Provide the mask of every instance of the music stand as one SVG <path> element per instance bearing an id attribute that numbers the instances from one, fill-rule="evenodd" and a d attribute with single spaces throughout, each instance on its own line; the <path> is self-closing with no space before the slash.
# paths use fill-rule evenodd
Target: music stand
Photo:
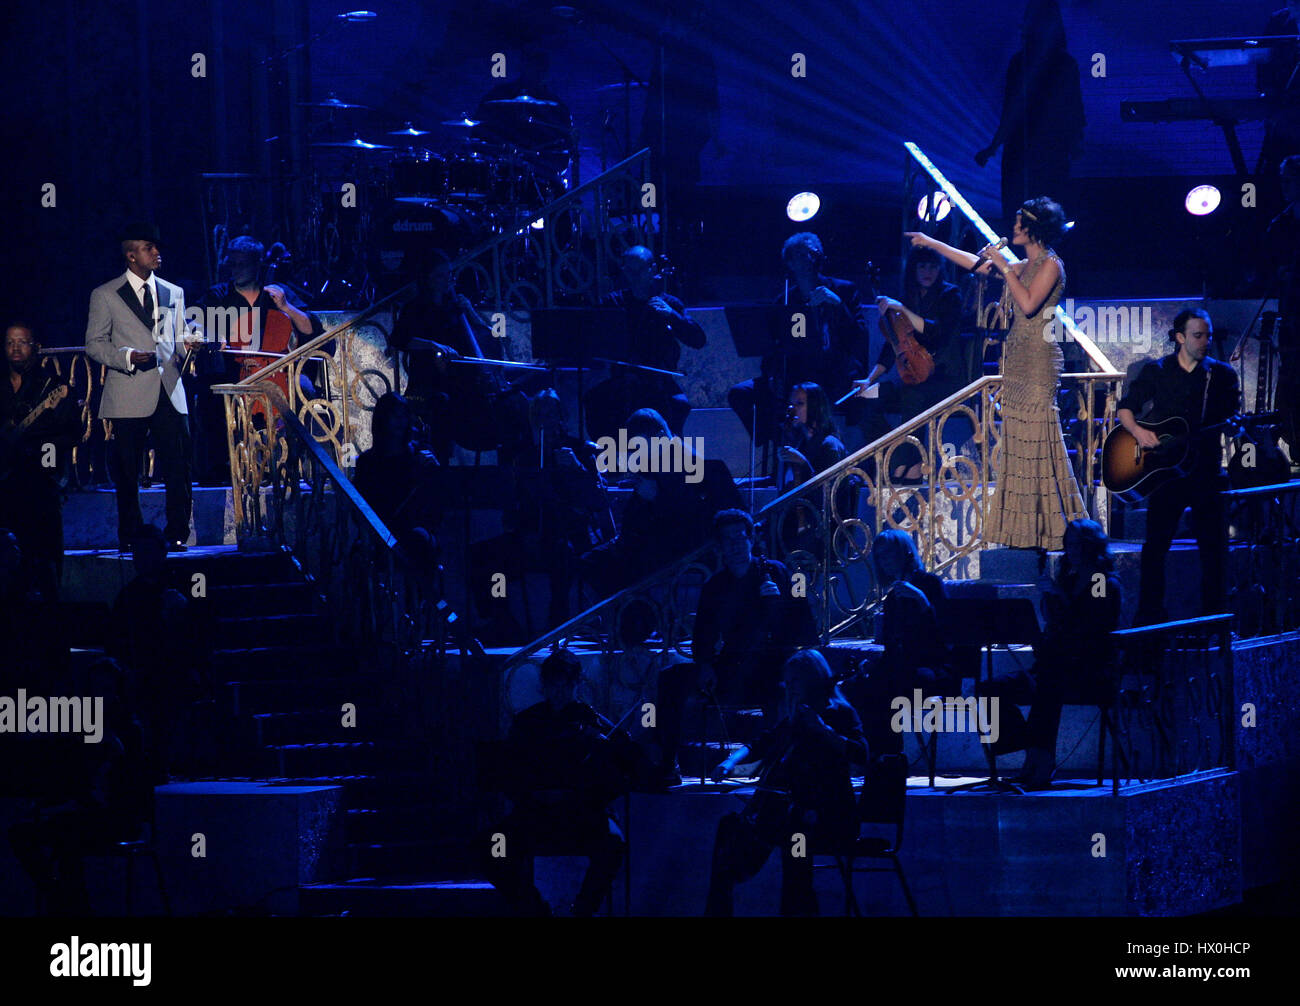
<path id="1" fill-rule="evenodd" d="M 586 307 L 538 309 L 531 312 L 532 355 L 537 359 L 544 359 L 553 364 L 557 361 L 576 365 L 578 377 L 578 420 L 579 436 L 585 436 L 584 387 L 584 374 L 597 358 L 626 359 L 629 347 L 629 335 L 626 310 L 618 307 Z"/>
<path id="2" fill-rule="evenodd" d="M 1042 633 L 1035 602 L 1028 597 L 950 597 L 946 603 L 945 620 L 947 624 L 946 642 L 953 646 L 977 646 L 984 651 L 985 681 L 991 682 L 993 675 L 993 647 L 1037 643 Z M 986 780 L 949 787 L 949 791 L 976 789 L 987 786 L 997 791 L 1024 792 L 1017 785 L 1000 779 L 992 746 L 981 741 L 990 773 Z M 978 675 L 975 681 L 978 693 Z"/>

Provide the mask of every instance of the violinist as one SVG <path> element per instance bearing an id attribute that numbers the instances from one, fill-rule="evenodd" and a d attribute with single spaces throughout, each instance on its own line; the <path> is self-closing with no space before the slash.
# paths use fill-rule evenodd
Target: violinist
<path id="1" fill-rule="evenodd" d="M 606 297 L 605 306 L 625 309 L 629 337 L 626 362 L 633 367 L 615 367 L 611 377 L 587 393 L 584 404 L 588 434 L 592 439 L 615 435 L 629 414 L 643 408 L 653 409 L 665 418 L 673 435 L 681 436 L 691 404 L 674 377 L 635 368 L 647 367 L 665 371 L 677 371 L 683 345 L 699 350 L 705 346 L 706 336 L 699 324 L 690 318 L 682 301 L 663 291 L 664 274 L 655 270 L 655 257 L 647 247 L 637 245 L 626 250 L 621 261 L 627 285 Z"/>
<path id="2" fill-rule="evenodd" d="M 545 850 L 566 849 L 589 857 L 589 866 L 572 909 L 575 917 L 593 916 L 618 870 L 627 846 L 622 831 L 606 810 L 609 802 L 626 788 L 637 766 L 635 746 L 628 736 L 577 697 L 583 671 L 576 655 L 558 648 L 544 660 L 539 671 L 544 700 L 516 714 L 506 742 L 511 775 L 507 793 L 513 804 L 510 814 L 493 831 L 480 837 L 478 846 L 490 880 L 520 914 L 549 915 L 551 910 L 533 883 L 534 856 Z"/>
<path id="3" fill-rule="evenodd" d="M 720 821 L 715 840 L 706 915 L 732 916 L 734 884 L 755 877 L 775 847 L 782 851 L 782 889 L 780 909 L 782 915 L 817 915 L 818 908 L 813 886 L 814 853 L 843 850 L 856 839 L 858 823 L 850 765 L 866 766 L 867 750 L 858 716 L 838 692 L 826 659 L 817 650 L 802 650 L 792 655 L 781 670 L 781 720 L 752 746 L 737 750 L 714 770 L 713 779 L 721 781 L 741 764 L 757 761 L 762 767 L 758 788 L 743 812 L 728 814 Z"/>
<path id="4" fill-rule="evenodd" d="M 856 284 L 846 280 L 830 277 L 821 272 L 826 256 L 818 235 L 804 231 L 787 238 L 780 253 L 787 275 L 785 291 L 780 301 L 793 312 L 807 315 L 806 334 L 771 349 L 763 358 L 760 377 L 731 387 L 727 401 L 759 444 L 780 443 L 780 422 L 790 390 L 796 384 L 815 381 L 833 400 L 842 397 L 865 371 L 864 360 L 869 342 Z"/>
<path id="5" fill-rule="evenodd" d="M 266 256 L 264 245 L 251 236 L 239 236 L 228 243 L 224 261 L 231 278 L 210 288 L 197 302 L 205 318 L 227 320 L 233 310 L 233 325 L 226 321 L 226 331 L 207 332 L 207 341 L 195 361 L 194 376 L 185 378 L 193 406 L 190 410 L 196 421 L 196 467 L 200 482 L 228 481 L 224 405 L 220 397 L 210 393 L 212 385 L 237 381 L 269 365 L 276 358 L 258 353 L 285 354 L 325 331 L 318 317 L 302 308 L 290 291 L 277 284 L 262 286 Z M 306 398 L 317 398 L 316 386 L 324 383 L 318 369 L 307 367 L 302 374 L 301 389 Z M 222 348 L 249 353 L 242 356 L 219 352 Z M 287 394 L 287 377 L 280 377 L 281 390 Z M 326 352 L 334 352 L 332 342 Z"/>
<path id="6" fill-rule="evenodd" d="M 930 247 L 916 246 L 909 252 L 904 270 L 903 302 L 884 297 L 877 298 L 877 306 L 883 320 L 886 310 L 893 308 L 903 312 L 913 331 L 915 340 L 933 360 L 934 368 L 930 376 L 920 383 L 902 383 L 898 398 L 903 423 L 937 403 L 956 390 L 957 367 L 949 358 L 959 347 L 962 302 L 959 288 L 942 280 L 942 257 Z M 922 471 L 921 458 L 914 447 L 903 445 L 894 451 L 891 475 L 896 482 L 920 480 Z M 896 351 L 887 337 L 867 380 L 858 382 L 862 394 L 896 366 Z M 928 429 L 919 433 L 924 443 Z"/>
<path id="7" fill-rule="evenodd" d="M 677 760 L 686 703 L 693 693 L 701 692 L 728 704 L 761 705 L 767 726 L 775 722 L 779 697 L 779 681 L 782 664 L 798 648 L 816 643 L 816 626 L 808 598 L 795 595 L 790 574 L 782 563 L 754 556 L 756 532 L 749 513 L 737 508 L 718 511 L 713 520 L 713 535 L 721 553 L 723 567 L 704 584 L 695 618 L 692 645 L 693 663 L 671 665 L 661 672 L 658 687 L 658 739 L 662 752 L 662 786 L 667 787 L 681 783 Z"/>

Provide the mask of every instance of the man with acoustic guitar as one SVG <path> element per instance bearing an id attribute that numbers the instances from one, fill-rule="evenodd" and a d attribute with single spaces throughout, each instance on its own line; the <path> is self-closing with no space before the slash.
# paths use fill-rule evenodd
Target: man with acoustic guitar
<path id="1" fill-rule="evenodd" d="M 1181 473 L 1158 486 L 1147 499 L 1147 534 L 1141 557 L 1141 588 L 1136 624 L 1149 624 L 1164 620 L 1165 561 L 1182 514 L 1190 506 L 1201 563 L 1202 614 L 1216 614 L 1224 610 L 1224 577 L 1227 553 L 1227 538 L 1224 504 L 1219 492 L 1228 487 L 1221 465 L 1220 425 L 1237 411 L 1239 400 L 1238 378 L 1231 367 L 1207 355 L 1213 328 L 1208 313 L 1200 309 L 1187 309 L 1179 313 L 1169 334 L 1177 349 L 1162 360 L 1147 362 L 1130 384 L 1119 404 L 1117 419 L 1144 453 L 1160 446 L 1160 437 L 1148 427 L 1175 418 L 1185 421 L 1191 433 L 1188 460 Z M 1141 421 L 1135 415 L 1146 408 Z"/>
<path id="2" fill-rule="evenodd" d="M 0 382 L 0 527 L 12 530 L 18 538 L 28 585 L 36 587 L 46 601 L 57 600 L 63 553 L 61 474 L 66 471 L 72 450 L 81 439 L 82 427 L 75 401 L 66 384 L 50 365 L 41 361 L 39 343 L 30 327 L 17 322 L 5 330 L 6 379 Z"/>

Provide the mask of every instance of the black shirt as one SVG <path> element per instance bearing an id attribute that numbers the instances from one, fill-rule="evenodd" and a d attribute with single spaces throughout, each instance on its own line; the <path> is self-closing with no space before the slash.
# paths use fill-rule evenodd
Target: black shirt
<path id="1" fill-rule="evenodd" d="M 783 398 L 793 384 L 811 382 L 818 383 L 833 401 L 846 393 L 853 379 L 865 375 L 863 361 L 867 355 L 869 340 L 857 287 L 849 280 L 820 276 L 813 286 L 825 286 L 840 298 L 840 305 L 809 306 L 797 284 L 790 282 L 788 306 L 792 313 L 806 314 L 806 334 L 802 337 L 783 340 L 782 345 L 765 356 L 762 367 L 763 375 L 783 382 Z"/>
<path id="2" fill-rule="evenodd" d="M 947 358 L 949 349 L 960 328 L 962 309 L 962 301 L 959 289 L 955 285 L 937 282 L 915 302 L 904 305 L 924 319 L 924 331 L 917 333 L 917 341 L 934 357 L 936 368 L 931 380 L 948 376 Z M 878 366 L 888 369 L 894 365 L 896 354 L 891 342 L 886 338 L 876 362 Z"/>
<path id="3" fill-rule="evenodd" d="M 725 672 L 757 660 L 763 665 L 761 672 L 769 677 L 795 649 L 817 643 L 816 625 L 807 597 L 794 597 L 790 575 L 783 563 L 766 559 L 766 569 L 757 561 L 752 561 L 746 574 L 739 578 L 726 568 L 713 575 L 702 589 L 694 626 L 692 653 L 697 662 L 714 664 Z M 763 597 L 761 592 L 766 572 L 779 589 L 779 597 Z"/>
<path id="4" fill-rule="evenodd" d="M 612 292 L 604 301 L 606 306 L 623 308 L 627 314 L 628 339 L 626 362 L 667 370 L 678 370 L 682 344 L 694 349 L 702 349 L 706 343 L 705 333 L 698 323 L 688 315 L 682 301 L 670 295 L 660 295 L 660 299 L 671 309 L 671 313 L 657 310 L 647 301 L 639 300 L 627 289 Z M 671 383 L 678 391 L 675 379 L 635 371 L 635 379 L 666 385 Z"/>
<path id="5" fill-rule="evenodd" d="M 1190 372 L 1182 369 L 1176 351 L 1161 360 L 1148 362 L 1130 383 L 1118 405 L 1122 409 L 1128 409 L 1143 421 L 1154 423 L 1174 417 L 1184 418 L 1192 432 L 1221 423 L 1235 413 L 1239 406 L 1239 391 L 1236 373 L 1229 365 L 1208 356 Z M 1192 442 L 1195 458 L 1190 474 L 1200 477 L 1216 475 L 1221 469 L 1220 431 L 1203 433 Z"/>
<path id="6" fill-rule="evenodd" d="M 83 430 L 75 397 L 70 391 L 57 405 L 47 409 L 20 434 L 13 430 L 0 441 L 0 478 L 12 466 L 12 473 L 49 479 L 57 478 L 70 458 L 72 448 L 80 442 Z M 66 384 L 47 361 L 35 361 L 24 374 L 16 391 L 12 386 L 10 369 L 6 366 L 0 380 L 0 429 L 10 432 L 14 425 L 23 421 L 42 400 L 60 386 Z M 56 466 L 51 468 L 42 464 L 46 444 L 54 444 Z"/>
<path id="7" fill-rule="evenodd" d="M 449 297 L 441 301 L 421 295 L 404 306 L 398 316 L 389 339 L 390 346 L 409 352 L 407 397 L 421 399 L 448 388 L 450 380 L 466 384 L 473 382 L 478 368 L 464 365 L 454 368 L 458 372 L 448 377 L 439 367 L 430 348 L 411 350 L 412 341 L 418 338 L 449 346 L 462 356 L 480 358 L 485 351 L 478 341 L 474 330 L 472 305 L 463 297 Z M 499 358 L 499 354 L 494 352 L 496 340 L 488 340 L 493 346 L 487 350 L 488 358 Z"/>

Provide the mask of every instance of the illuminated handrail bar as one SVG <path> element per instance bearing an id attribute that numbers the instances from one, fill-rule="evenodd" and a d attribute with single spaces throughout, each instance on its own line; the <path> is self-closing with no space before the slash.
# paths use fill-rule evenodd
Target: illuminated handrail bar
<path id="1" fill-rule="evenodd" d="M 988 242 L 996 242 L 1000 238 L 955 187 L 914 142 L 908 141 L 903 145 L 912 157 Z M 1093 364 L 1099 371 L 1112 372 L 1116 368 L 1094 342 L 1080 331 L 1066 312 L 1058 305 L 1055 312 L 1055 316 L 1072 338 L 1081 345 Z M 1008 263 L 1019 261 L 1008 248 L 1003 248 L 999 252 Z"/>

